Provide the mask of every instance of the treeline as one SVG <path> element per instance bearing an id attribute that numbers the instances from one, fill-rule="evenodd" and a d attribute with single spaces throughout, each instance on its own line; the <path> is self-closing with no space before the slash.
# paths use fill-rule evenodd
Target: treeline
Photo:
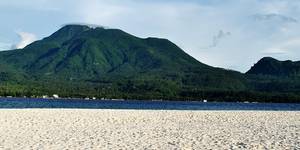
<path id="1" fill-rule="evenodd" d="M 103 98 L 108 99 L 113 99 L 156 100 L 166 100 L 201 101 L 205 100 L 219 102 L 267 102 L 290 103 L 300 103 L 300 94 L 297 92 L 278 92 L 247 90 L 222 90 L 214 88 L 202 88 L 191 86 L 181 86 L 173 81 L 163 80 L 126 80 L 89 82 L 71 82 L 61 81 L 45 80 L 42 82 L 29 81 L 21 84 L 13 83 L 1 83 L 0 88 L 0 96 L 27 97 L 41 97 L 44 95 L 52 96 L 53 94 L 57 94 L 61 97 L 68 98 L 83 98 L 88 97 L 90 98 L 95 97 L 99 99 Z"/>

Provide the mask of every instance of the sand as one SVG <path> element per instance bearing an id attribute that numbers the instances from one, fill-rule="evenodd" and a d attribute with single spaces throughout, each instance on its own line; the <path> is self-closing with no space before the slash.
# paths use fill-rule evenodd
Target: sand
<path id="1" fill-rule="evenodd" d="M 0 112 L 0 149 L 73 149 L 179 149 L 277 149 L 300 149 L 300 112 L 268 111 L 169 111 L 147 110 L 94 110 L 72 109 L 27 109 L 7 110 L 2 109 Z"/>

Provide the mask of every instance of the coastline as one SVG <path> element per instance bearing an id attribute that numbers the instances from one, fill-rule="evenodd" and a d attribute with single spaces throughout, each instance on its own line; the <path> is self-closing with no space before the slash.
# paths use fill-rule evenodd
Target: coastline
<path id="1" fill-rule="evenodd" d="M 220 110 L 218 111 L 227 110 L 238 110 L 273 111 L 300 111 L 300 104 L 288 103 L 256 103 L 234 102 L 209 102 L 187 101 L 166 101 L 134 100 L 96 100 L 74 99 L 54 99 L 32 98 L 0 98 L 0 109 L 29 109 L 31 108 L 56 109 L 60 108 L 65 109 L 111 109 L 120 109 L 151 110 L 192 110 L 196 111 L 207 110 Z"/>

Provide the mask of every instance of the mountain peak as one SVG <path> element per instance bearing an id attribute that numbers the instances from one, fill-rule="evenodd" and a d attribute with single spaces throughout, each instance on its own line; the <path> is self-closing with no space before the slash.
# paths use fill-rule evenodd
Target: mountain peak
<path id="1" fill-rule="evenodd" d="M 168 69 L 171 72 L 178 72 L 178 70 L 185 68 L 191 68 L 195 66 L 200 67 L 207 67 L 207 66 L 199 62 L 187 54 L 181 49 L 169 40 L 156 38 L 149 38 L 145 39 L 134 36 L 118 29 L 106 29 L 102 27 L 74 24 L 70 24 L 64 26 L 60 29 L 45 39 L 38 41 L 30 45 L 20 52 L 15 53 L 16 56 L 9 58 L 2 58 L 6 60 L 14 61 L 15 66 L 22 68 L 27 72 L 34 73 L 39 75 L 52 76 L 86 78 L 97 78 L 107 74 L 111 75 L 116 74 L 123 76 L 133 75 L 142 72 L 146 72 L 151 73 L 160 70 Z"/>
<path id="2" fill-rule="evenodd" d="M 57 31 L 66 31 L 70 30 L 75 31 L 85 31 L 93 29 L 110 29 L 107 27 L 97 25 L 87 24 L 67 24 L 63 26 Z"/>
<path id="3" fill-rule="evenodd" d="M 68 24 L 70 25 L 66 25 L 61 28 L 57 31 L 47 38 L 45 39 L 49 40 L 64 41 L 68 40 L 73 37 L 83 32 L 87 31 L 91 29 L 89 26 L 84 25 Z"/>
<path id="4" fill-rule="evenodd" d="M 300 62 L 294 62 L 290 60 L 282 61 L 280 61 L 274 58 L 270 57 L 265 57 L 261 59 L 245 74 L 253 74 L 277 76 L 292 76 L 300 74 Z"/>
<path id="5" fill-rule="evenodd" d="M 278 60 L 272 57 L 263 57 L 263 58 L 258 61 L 278 61 Z"/>

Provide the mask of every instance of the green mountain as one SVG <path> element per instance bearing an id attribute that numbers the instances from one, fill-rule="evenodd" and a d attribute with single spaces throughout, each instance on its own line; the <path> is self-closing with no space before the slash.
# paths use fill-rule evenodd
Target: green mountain
<path id="1" fill-rule="evenodd" d="M 265 57 L 258 61 L 250 70 L 245 73 L 249 82 L 250 87 L 256 91 L 264 92 L 264 95 L 271 95 L 272 99 L 277 99 L 277 101 L 282 101 L 299 102 L 300 88 L 300 62 L 294 62 L 289 60 L 285 61 L 280 61 L 270 57 Z"/>
<path id="2" fill-rule="evenodd" d="M 265 79 L 270 77 L 262 77 L 249 71 L 246 75 L 238 72 L 209 66 L 198 61 L 184 52 L 184 51 L 167 39 L 151 38 L 139 38 L 117 29 L 107 29 L 100 27 L 93 28 L 83 25 L 66 25 L 50 36 L 26 46 L 25 48 L 0 52 L 0 95 L 25 96 L 37 96 L 58 94 L 64 97 L 86 97 L 109 98 L 140 99 L 200 100 L 205 99 L 217 101 L 268 101 L 275 100 L 281 102 L 280 96 L 282 93 L 290 95 L 291 91 L 287 91 L 275 89 L 268 90 L 265 85 Z M 277 64 L 271 63 L 276 70 Z M 298 91 L 293 89 L 292 94 L 295 93 Z M 296 97 L 289 99 L 298 98 L 296 93 Z"/>
<path id="3" fill-rule="evenodd" d="M 284 77 L 291 76 L 300 76 L 300 63 L 299 61 L 295 62 L 289 60 L 285 61 L 280 61 L 270 57 L 264 57 L 255 64 L 246 74 L 266 75 L 273 76 L 280 76 Z"/>

